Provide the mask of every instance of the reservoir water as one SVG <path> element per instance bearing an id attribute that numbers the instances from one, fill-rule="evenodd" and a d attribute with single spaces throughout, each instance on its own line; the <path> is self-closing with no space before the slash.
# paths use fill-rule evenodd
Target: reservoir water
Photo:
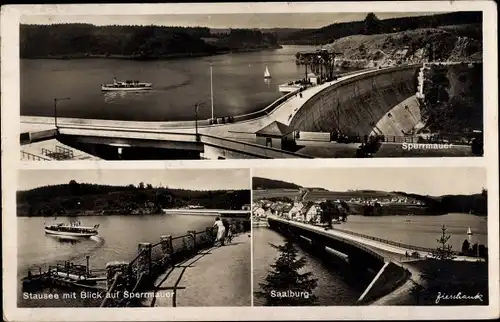
<path id="1" fill-rule="evenodd" d="M 464 240 L 466 239 L 472 244 L 476 243 L 488 245 L 487 228 L 487 217 L 473 215 L 469 214 L 454 213 L 445 215 L 433 216 L 389 216 L 371 217 L 355 215 L 349 216 L 347 222 L 341 224 L 334 227 L 388 240 L 418 246 L 429 248 L 437 248 L 437 240 L 441 235 L 441 229 L 444 224 L 446 228 L 446 234 L 451 236 L 448 242 L 454 251 L 460 251 Z M 470 227 L 473 235 L 467 235 L 467 228 Z"/>
<path id="2" fill-rule="evenodd" d="M 320 259 L 314 256 L 310 255 L 299 247 L 299 256 L 306 256 L 307 263 L 302 272 L 312 272 L 312 277 L 317 279 L 318 286 L 313 292 L 318 298 L 317 304 L 326 306 L 333 305 L 354 305 L 363 291 L 358 289 L 351 282 L 347 282 L 347 277 L 326 264 Z M 278 233 L 266 227 L 254 227 L 252 231 L 253 239 L 253 277 L 254 291 L 260 291 L 259 283 L 264 283 L 267 275 L 279 254 L 278 250 L 268 244 L 279 245 L 284 244 L 284 237 Z M 265 305 L 264 299 L 254 296 L 254 306 L 261 306 Z"/>
<path id="3" fill-rule="evenodd" d="M 28 217 L 18 218 L 18 279 L 26 275 L 28 270 L 38 265 L 47 265 L 69 260 L 81 264 L 85 264 L 87 255 L 90 256 L 90 263 L 91 269 L 100 269 L 105 268 L 106 263 L 112 261 L 130 261 L 137 255 L 137 243 L 142 242 L 158 243 L 161 235 L 172 235 L 172 237 L 186 235 L 188 230 L 202 231 L 207 227 L 211 227 L 215 220 L 215 216 L 193 215 L 170 215 L 114 216 L 87 216 L 76 218 L 72 216 L 71 221 L 80 220 L 82 225 L 89 226 L 100 224 L 98 238 L 84 239 L 77 242 L 63 241 L 44 233 L 44 223 L 51 223 L 54 218 Z M 19 306 L 92 306 L 99 305 L 99 303 L 90 303 L 81 299 L 63 302 L 59 301 L 40 301 L 24 300 L 19 292 Z M 57 222 L 69 222 L 70 218 L 57 218 Z M 60 290 L 43 290 L 48 293 L 63 292 Z"/>
<path id="4" fill-rule="evenodd" d="M 21 115 L 42 116 L 53 116 L 53 99 L 59 97 L 71 97 L 70 101 L 60 102 L 57 107 L 57 115 L 63 117 L 150 121 L 194 120 L 194 104 L 204 102 L 206 106 L 199 109 L 199 119 L 211 118 L 210 83 L 210 62 L 213 64 L 214 117 L 244 114 L 261 109 L 282 95 L 278 90 L 278 85 L 305 77 L 305 68 L 295 64 L 295 52 L 314 48 L 306 46 L 285 46 L 281 49 L 247 53 L 224 54 L 210 57 L 147 61 L 139 61 L 120 59 L 84 59 L 62 60 L 51 59 L 21 60 L 20 67 Z M 142 92 L 101 92 L 100 84 L 113 82 L 113 76 L 120 80 L 134 79 L 154 83 L 154 90 Z M 267 65 L 272 77 L 268 83 L 264 81 L 264 72 Z"/>

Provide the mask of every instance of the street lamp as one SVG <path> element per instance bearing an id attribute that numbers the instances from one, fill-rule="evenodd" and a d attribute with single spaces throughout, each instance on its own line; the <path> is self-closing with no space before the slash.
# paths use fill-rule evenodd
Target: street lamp
<path id="1" fill-rule="evenodd" d="M 54 118 L 56 130 L 57 130 L 57 102 L 59 101 L 66 100 L 70 100 L 70 97 L 64 97 L 60 98 L 54 98 Z"/>
<path id="2" fill-rule="evenodd" d="M 196 103 L 195 106 L 195 125 L 196 141 L 199 141 L 198 128 L 198 109 L 200 106 L 204 106 L 204 103 Z"/>

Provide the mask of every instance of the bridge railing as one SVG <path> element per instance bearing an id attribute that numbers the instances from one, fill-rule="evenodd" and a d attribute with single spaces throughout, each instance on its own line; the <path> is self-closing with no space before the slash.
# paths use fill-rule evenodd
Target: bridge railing
<path id="1" fill-rule="evenodd" d="M 470 145 L 472 138 L 466 137 L 465 135 L 443 134 L 438 135 L 414 136 L 403 136 L 385 135 L 377 136 L 381 142 L 392 143 L 405 143 L 428 144 L 451 144 L 466 145 Z"/>
<path id="2" fill-rule="evenodd" d="M 193 256 L 200 250 L 208 248 L 212 246 L 215 239 L 216 230 L 212 227 L 208 227 L 204 230 L 198 231 L 190 230 L 186 234 L 174 237 L 170 235 L 162 235 L 158 243 L 138 243 L 138 254 L 130 262 L 116 262 L 108 263 L 107 268 L 107 279 L 108 291 L 113 286 L 114 292 L 121 291 L 135 292 L 149 290 L 154 288 L 155 279 L 167 269 L 177 263 Z M 231 231 L 236 234 L 249 231 L 251 228 L 250 220 L 236 220 L 231 223 Z M 129 298 L 122 297 L 111 301 L 108 299 L 103 302 L 102 306 L 117 306 L 121 307 L 132 306 L 136 304 Z M 117 272 L 119 275 L 119 281 L 115 281 Z"/>
<path id="3" fill-rule="evenodd" d="M 429 248 L 413 245 L 397 242 L 389 240 L 368 235 L 348 230 L 338 228 L 334 227 L 333 230 L 348 234 L 359 237 L 375 241 L 389 245 L 398 247 L 410 250 L 417 251 L 432 253 L 436 249 Z M 321 225 L 317 225 L 301 223 L 301 224 L 306 225 L 317 226 Z M 292 219 L 281 219 L 284 220 L 296 222 Z M 456 255 L 460 253 L 457 251 L 452 252 Z"/>
<path id="4" fill-rule="evenodd" d="M 39 156 L 28 152 L 23 151 L 19 151 L 21 152 L 21 160 L 25 160 L 42 161 L 51 161 L 51 159 Z"/>
<path id="5" fill-rule="evenodd" d="M 356 241 L 352 240 L 346 240 L 334 235 L 328 233 L 323 230 L 312 229 L 317 227 L 317 225 L 311 225 L 298 222 L 294 220 L 289 219 L 277 218 L 267 218 L 269 223 L 269 219 L 287 223 L 290 224 L 291 222 L 295 224 L 295 226 L 304 229 L 309 230 L 336 240 L 340 240 L 345 243 L 352 245 L 360 249 L 374 257 L 384 262 L 384 256 L 378 253 L 372 249 Z"/>
<path id="6" fill-rule="evenodd" d="M 252 143 L 233 140 L 204 134 L 200 134 L 201 142 L 205 144 L 245 153 L 251 155 L 261 158 L 305 158 L 312 159 L 313 157 L 306 155 L 273 148 L 260 145 Z"/>

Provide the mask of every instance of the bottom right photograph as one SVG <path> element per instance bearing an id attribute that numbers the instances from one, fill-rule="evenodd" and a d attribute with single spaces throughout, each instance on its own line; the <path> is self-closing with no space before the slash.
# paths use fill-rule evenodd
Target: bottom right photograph
<path id="1" fill-rule="evenodd" d="M 297 306 L 416 305 L 437 306 L 488 305 L 488 271 L 487 174 L 485 169 L 477 167 L 365 168 L 299 168 L 295 169 L 253 168 L 252 200 L 253 272 L 253 306 Z"/>

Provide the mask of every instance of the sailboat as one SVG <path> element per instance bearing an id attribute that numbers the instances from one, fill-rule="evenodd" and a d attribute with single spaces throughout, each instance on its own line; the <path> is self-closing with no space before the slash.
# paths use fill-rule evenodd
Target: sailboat
<path id="1" fill-rule="evenodd" d="M 472 235 L 473 234 L 470 227 L 468 227 L 467 234 L 468 235 Z"/>
<path id="2" fill-rule="evenodd" d="M 270 79 L 271 77 L 271 75 L 267 66 L 266 64 L 265 74 L 264 72 L 264 78 L 266 79 Z"/>

